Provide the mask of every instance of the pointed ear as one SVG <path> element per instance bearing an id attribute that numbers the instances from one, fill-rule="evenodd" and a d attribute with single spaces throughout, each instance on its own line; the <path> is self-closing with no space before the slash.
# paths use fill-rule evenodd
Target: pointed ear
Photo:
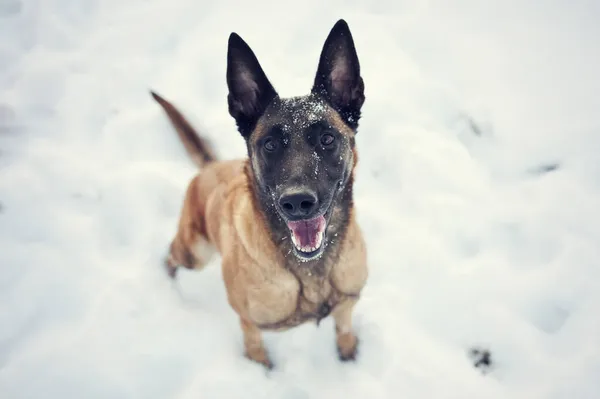
<path id="1" fill-rule="evenodd" d="M 346 123 L 353 129 L 357 128 L 361 108 L 365 99 L 363 79 L 360 75 L 360 67 L 352 36 L 347 23 L 342 19 L 335 24 L 326 40 L 322 50 L 312 92 L 322 96 L 338 111 Z"/>
<path id="2" fill-rule="evenodd" d="M 228 103 L 230 115 L 234 118 L 241 134 L 247 138 L 255 127 L 256 123 L 271 101 L 278 95 L 263 71 L 254 53 L 244 40 L 235 33 L 231 33 L 228 43 L 227 64 Z"/>

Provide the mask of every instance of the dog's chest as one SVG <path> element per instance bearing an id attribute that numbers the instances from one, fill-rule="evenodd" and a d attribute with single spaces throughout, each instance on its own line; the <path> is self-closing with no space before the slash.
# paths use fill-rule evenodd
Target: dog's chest
<path id="1" fill-rule="evenodd" d="M 329 314 L 337 302 L 335 292 L 327 276 L 312 275 L 305 272 L 296 274 L 291 272 L 287 272 L 276 279 L 264 282 L 263 289 L 252 292 L 249 298 L 252 319 L 263 329 L 276 330 L 290 328 L 309 321 L 318 321 Z M 261 298 L 254 294 L 262 292 Z M 263 295 L 269 290 L 269 295 Z"/>
<path id="2" fill-rule="evenodd" d="M 331 296 L 332 292 L 332 288 L 329 279 L 324 276 L 317 276 L 307 275 L 298 278 L 302 287 L 301 291 L 299 292 L 297 305 L 297 313 L 309 315 L 314 315 L 317 317 L 323 317 L 327 315 L 320 315 L 324 312 L 323 305 L 327 303 Z"/>

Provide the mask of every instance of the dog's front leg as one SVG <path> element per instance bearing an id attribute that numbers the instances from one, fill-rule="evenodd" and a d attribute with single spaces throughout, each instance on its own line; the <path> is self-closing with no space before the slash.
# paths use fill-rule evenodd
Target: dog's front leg
<path id="1" fill-rule="evenodd" d="M 357 352 L 358 340 L 352 329 L 352 313 L 358 298 L 347 298 L 336 307 L 332 313 L 335 323 L 337 347 L 340 360 L 344 361 L 355 360 Z"/>
<path id="2" fill-rule="evenodd" d="M 253 322 L 241 318 L 241 325 L 244 336 L 245 355 L 248 358 L 263 365 L 269 369 L 274 368 L 263 345 L 262 334 L 259 328 Z"/>

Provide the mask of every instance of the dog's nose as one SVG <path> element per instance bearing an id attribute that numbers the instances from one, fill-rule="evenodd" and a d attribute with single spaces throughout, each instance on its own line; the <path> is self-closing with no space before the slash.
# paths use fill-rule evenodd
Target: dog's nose
<path id="1" fill-rule="evenodd" d="M 304 218 L 312 216 L 315 211 L 317 210 L 318 200 L 315 194 L 307 191 L 300 192 L 284 194 L 280 197 L 279 202 L 281 209 L 286 216 L 293 219 L 298 218 Z"/>

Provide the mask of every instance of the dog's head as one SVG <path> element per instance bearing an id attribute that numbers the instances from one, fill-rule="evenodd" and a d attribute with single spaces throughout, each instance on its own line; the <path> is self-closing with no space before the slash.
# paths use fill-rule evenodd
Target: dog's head
<path id="1" fill-rule="evenodd" d="M 254 178 L 263 206 L 270 210 L 272 217 L 288 228 L 295 256 L 305 260 L 315 259 L 323 253 L 327 227 L 336 204 L 350 180 L 354 163 L 354 140 L 364 99 L 364 85 L 360 73 L 359 63 L 351 34 L 345 21 L 341 20 L 335 24 L 326 40 L 321 54 L 313 87 L 309 95 L 293 98 L 280 98 L 265 74 L 252 50 L 237 34 L 232 33 L 229 39 L 227 74 L 229 112 L 236 121 L 239 131 L 246 141 Z"/>

